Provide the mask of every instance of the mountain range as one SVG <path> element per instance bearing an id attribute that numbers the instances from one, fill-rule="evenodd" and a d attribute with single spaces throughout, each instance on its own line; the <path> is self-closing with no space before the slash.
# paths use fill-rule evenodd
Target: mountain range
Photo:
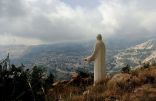
<path id="1" fill-rule="evenodd" d="M 27 67 L 25 68 L 31 68 L 35 65 L 41 65 L 49 69 L 47 71 L 51 71 L 57 75 L 63 74 L 62 76 L 70 73 L 73 72 L 78 69 L 85 69 L 88 71 L 92 72 L 93 70 L 93 63 L 89 64 L 85 64 L 83 61 L 83 58 L 91 54 L 93 50 L 95 42 L 96 41 L 89 41 L 85 42 L 67 43 L 48 44 L 44 45 L 37 45 L 27 46 L 23 45 L 5 46 L 0 46 L 0 59 L 3 59 L 9 53 L 10 55 L 11 63 L 18 65 L 23 64 Z M 147 61 L 153 62 L 156 58 L 156 40 L 154 39 L 149 39 L 151 40 L 144 41 L 144 40 L 132 42 L 125 42 L 127 41 L 121 42 L 124 40 L 115 40 L 117 41 L 112 40 L 106 41 L 106 51 L 107 71 L 117 71 L 119 70 L 127 64 L 128 64 L 133 68 L 137 67 L 138 66 Z"/>

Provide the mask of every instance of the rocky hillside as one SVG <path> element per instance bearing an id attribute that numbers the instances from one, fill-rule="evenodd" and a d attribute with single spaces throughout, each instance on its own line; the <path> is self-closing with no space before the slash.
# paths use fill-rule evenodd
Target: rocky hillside
<path id="1" fill-rule="evenodd" d="M 156 40 L 152 39 L 153 40 L 149 40 L 145 42 L 132 47 L 128 48 L 124 50 L 123 50 L 116 55 L 114 57 L 114 62 L 115 68 L 119 68 L 122 67 L 127 64 L 131 65 L 133 67 L 137 67 L 144 63 L 148 62 L 152 64 L 154 64 L 156 61 L 155 62 L 156 56 Z"/>
<path id="2" fill-rule="evenodd" d="M 49 96 L 51 96 L 50 100 L 54 101 L 58 100 L 59 101 L 155 101 L 156 99 L 156 66 L 152 66 L 148 68 L 142 68 L 130 71 L 129 73 L 119 73 L 112 75 L 109 76 L 105 79 L 95 86 L 89 85 L 91 86 L 79 85 L 74 85 L 74 83 L 69 85 L 65 85 L 68 83 L 65 83 L 65 82 L 60 85 L 56 86 L 53 88 L 49 90 Z"/>

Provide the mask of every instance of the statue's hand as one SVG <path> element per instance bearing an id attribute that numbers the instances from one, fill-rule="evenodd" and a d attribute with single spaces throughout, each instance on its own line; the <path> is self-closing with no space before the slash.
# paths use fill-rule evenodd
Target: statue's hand
<path id="1" fill-rule="evenodd" d="M 89 57 L 85 58 L 84 57 L 84 61 L 90 63 L 91 61 L 90 55 Z"/>

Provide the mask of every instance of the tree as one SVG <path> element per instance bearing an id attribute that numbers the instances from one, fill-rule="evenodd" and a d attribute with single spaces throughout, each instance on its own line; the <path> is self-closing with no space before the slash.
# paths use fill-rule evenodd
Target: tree
<path id="1" fill-rule="evenodd" d="M 44 71 L 45 73 L 45 68 L 34 66 L 32 70 L 31 78 L 31 82 L 33 93 L 35 97 L 36 100 L 39 101 L 44 101 L 45 99 L 44 89 L 43 86 L 45 82 L 45 81 L 44 77 L 45 79 L 45 75 Z"/>
<path id="2" fill-rule="evenodd" d="M 125 73 L 129 73 L 130 69 L 130 66 L 128 64 L 124 67 L 123 67 L 121 71 Z"/>
<path id="3" fill-rule="evenodd" d="M 148 61 L 147 63 L 144 63 L 143 66 L 144 70 L 146 68 L 149 68 L 150 65 Z"/>
<path id="4" fill-rule="evenodd" d="M 54 75 L 51 73 L 50 73 L 45 81 L 45 92 L 47 93 L 48 90 L 54 82 Z"/>
<path id="5" fill-rule="evenodd" d="M 33 101 L 32 91 L 31 93 L 30 88 L 28 83 L 28 79 L 29 75 L 27 75 L 27 71 L 23 71 L 23 69 L 19 68 L 18 68 L 13 64 L 12 64 L 10 69 L 2 71 L 1 76 L 1 82 L 0 80 L 1 85 L 3 85 L 1 90 L 0 91 L 1 94 L 0 95 L 2 96 L 1 100 L 8 101 L 15 101 L 13 100 L 22 101 Z"/>

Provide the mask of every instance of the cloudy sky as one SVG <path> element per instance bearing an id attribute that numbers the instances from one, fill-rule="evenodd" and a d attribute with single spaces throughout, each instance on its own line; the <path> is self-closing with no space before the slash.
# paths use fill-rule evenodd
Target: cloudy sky
<path id="1" fill-rule="evenodd" d="M 90 40 L 94 39 L 97 33 L 102 33 L 103 37 L 106 39 L 119 37 L 128 38 L 134 38 L 151 37 L 156 34 L 156 27 L 155 29 L 156 23 L 156 0 L 0 0 L 0 45 L 17 44 L 24 44 L 29 45 L 50 43 L 59 42 L 79 40 Z"/>

